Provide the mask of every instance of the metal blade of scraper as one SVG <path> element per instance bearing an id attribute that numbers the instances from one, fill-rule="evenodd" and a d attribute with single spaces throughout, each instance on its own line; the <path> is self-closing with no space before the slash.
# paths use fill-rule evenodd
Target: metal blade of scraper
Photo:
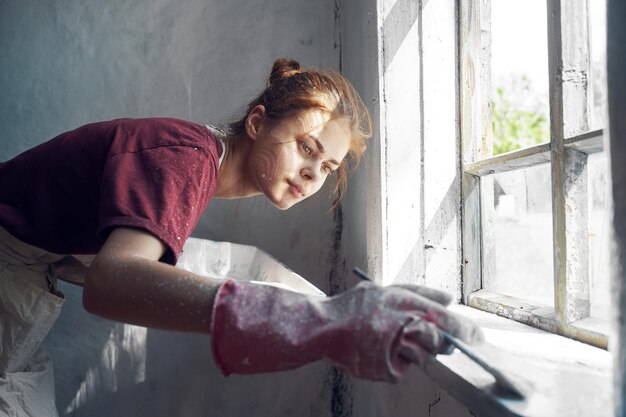
<path id="1" fill-rule="evenodd" d="M 489 364 L 464 343 L 454 336 L 447 332 L 441 329 L 439 329 L 445 340 L 450 344 L 466 355 L 470 359 L 476 363 L 489 373 L 495 378 L 497 388 L 504 393 L 512 394 L 514 396 L 520 399 L 526 398 L 526 393 L 527 389 L 514 382 L 500 371 Z M 362 279 L 367 281 L 374 282 L 367 274 L 358 267 L 354 267 L 353 272 Z"/>
<path id="2" fill-rule="evenodd" d="M 446 341 L 455 347 L 469 358 L 480 366 L 494 377 L 496 381 L 496 386 L 505 392 L 511 394 L 523 400 L 526 396 L 525 392 L 526 389 L 513 381 L 502 372 L 486 362 L 464 343 L 454 336 L 440 329 L 440 331 Z"/>

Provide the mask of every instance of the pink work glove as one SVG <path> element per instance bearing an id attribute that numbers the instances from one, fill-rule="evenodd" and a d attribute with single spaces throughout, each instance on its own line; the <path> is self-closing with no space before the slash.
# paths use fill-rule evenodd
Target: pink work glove
<path id="1" fill-rule="evenodd" d="M 444 353 L 450 349 L 437 328 L 445 330 L 470 344 L 483 342 L 483 332 L 472 322 L 447 310 L 444 305 L 450 302 L 450 297 L 440 291 L 418 286 L 399 286 L 381 287 L 364 281 L 353 289 L 332 297 L 310 296 L 269 286 L 240 281 L 228 280 L 219 287 L 215 300 L 211 324 L 212 347 L 215 360 L 224 375 L 260 373 L 292 369 L 326 357 L 336 366 L 358 378 L 396 382 L 411 363 L 423 363 L 437 353 Z"/>

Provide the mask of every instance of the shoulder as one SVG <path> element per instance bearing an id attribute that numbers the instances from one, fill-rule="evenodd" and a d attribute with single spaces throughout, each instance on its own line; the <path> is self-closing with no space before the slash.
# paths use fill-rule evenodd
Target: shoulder
<path id="1" fill-rule="evenodd" d="M 109 122 L 116 124 L 112 130 L 113 140 L 110 156 L 122 153 L 135 153 L 157 148 L 179 147 L 202 151 L 211 155 L 219 155 L 221 148 L 219 141 L 206 125 L 175 118 L 142 118 L 138 119 L 119 119 Z"/>

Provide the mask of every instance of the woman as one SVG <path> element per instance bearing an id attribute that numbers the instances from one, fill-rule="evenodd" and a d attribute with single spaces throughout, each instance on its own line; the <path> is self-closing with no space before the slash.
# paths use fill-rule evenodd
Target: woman
<path id="1" fill-rule="evenodd" d="M 358 163 L 370 131 L 370 119 L 364 104 L 347 80 L 335 72 L 301 68 L 297 62 L 279 59 L 274 63 L 266 89 L 248 107 L 244 117 L 229 126 L 227 133 L 178 119 L 123 119 L 90 124 L 54 138 L 0 165 L 0 339 L 0 414 L 21 411 L 26 415 L 55 415 L 49 359 L 39 346 L 59 313 L 64 298 L 56 289 L 57 278 L 84 285 L 83 300 L 86 310 L 106 318 L 153 328 L 210 334 L 214 359 L 224 374 L 269 372 L 294 368 L 325 357 L 355 377 L 396 382 L 410 363 L 419 363 L 447 349 L 437 328 L 443 328 L 470 343 L 482 341 L 481 329 L 446 310 L 451 297 L 437 291 L 414 286 L 380 288 L 366 283 L 335 297 L 319 298 L 246 282 L 212 280 L 174 267 L 179 253 L 211 198 L 240 198 L 263 194 L 279 209 L 286 209 L 317 192 L 329 176 L 337 177 L 336 192 L 345 187 L 348 159 Z M 96 255 L 93 261 L 84 255 Z"/>

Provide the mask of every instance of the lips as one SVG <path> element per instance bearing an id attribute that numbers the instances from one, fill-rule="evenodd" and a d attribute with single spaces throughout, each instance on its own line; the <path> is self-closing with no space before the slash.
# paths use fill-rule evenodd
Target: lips
<path id="1" fill-rule="evenodd" d="M 298 198 L 300 198 L 304 197 L 304 191 L 302 187 L 290 181 L 287 181 L 289 186 L 289 190 L 292 194 Z"/>

